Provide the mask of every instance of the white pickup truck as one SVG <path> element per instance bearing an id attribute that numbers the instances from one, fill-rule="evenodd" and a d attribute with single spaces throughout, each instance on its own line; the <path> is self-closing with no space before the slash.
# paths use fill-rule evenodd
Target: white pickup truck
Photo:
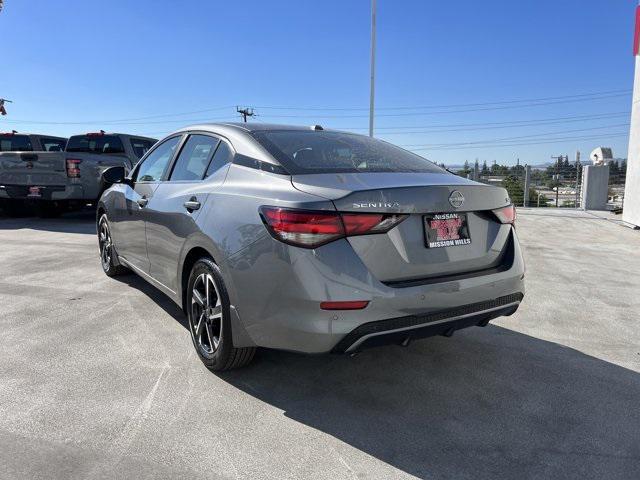
<path id="1" fill-rule="evenodd" d="M 64 211 L 96 202 L 105 187 L 102 180 L 102 172 L 107 168 L 113 166 L 124 166 L 128 172 L 157 140 L 140 136 L 100 132 L 71 136 L 65 145 L 52 146 L 46 140 L 56 137 L 10 133 L 0 133 L 0 207 L 8 214 L 14 216 L 22 215 L 33 205 L 42 216 L 54 216 Z"/>

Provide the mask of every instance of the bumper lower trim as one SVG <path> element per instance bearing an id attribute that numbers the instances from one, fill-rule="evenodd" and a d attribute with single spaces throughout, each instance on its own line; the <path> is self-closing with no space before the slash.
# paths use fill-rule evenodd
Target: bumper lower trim
<path id="1" fill-rule="evenodd" d="M 524 296 L 522 293 L 515 293 L 492 300 L 475 303 L 418 316 L 408 316 L 370 322 L 361 325 L 350 332 L 331 350 L 335 353 L 351 353 L 367 347 L 392 343 L 400 343 L 409 338 L 423 338 L 441 334 L 451 329 L 455 330 L 476 325 L 485 325 L 489 320 L 514 313 L 517 309 Z"/>

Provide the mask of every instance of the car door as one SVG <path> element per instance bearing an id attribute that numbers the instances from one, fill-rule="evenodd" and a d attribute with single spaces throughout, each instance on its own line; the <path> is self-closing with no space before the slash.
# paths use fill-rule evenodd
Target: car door
<path id="1" fill-rule="evenodd" d="M 134 169 L 131 176 L 131 185 L 125 185 L 123 194 L 115 206 L 111 220 L 112 224 L 112 232 L 118 254 L 134 267 L 145 273 L 149 274 L 149 263 L 146 238 L 147 206 L 165 175 L 182 139 L 182 135 L 177 135 L 167 139 L 151 151 Z"/>
<path id="2" fill-rule="evenodd" d="M 192 133 L 185 141 L 172 167 L 168 180 L 159 185 L 148 205 L 147 242 L 151 276 L 173 291 L 177 291 L 178 283 L 178 262 L 184 242 L 192 235 L 199 232 L 197 220 L 210 192 L 220 185 L 224 180 L 233 151 L 228 143 L 214 135 L 202 133 Z"/>

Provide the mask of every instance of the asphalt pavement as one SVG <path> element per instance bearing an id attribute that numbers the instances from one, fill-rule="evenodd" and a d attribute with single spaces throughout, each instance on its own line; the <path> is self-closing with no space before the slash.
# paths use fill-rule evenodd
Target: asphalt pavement
<path id="1" fill-rule="evenodd" d="M 0 219 L 0 478 L 61 479 L 138 478 L 345 479 L 419 478 L 438 479 L 640 479 L 640 233 L 616 224 L 609 216 L 559 210 L 520 210 L 517 227 L 527 263 L 527 293 L 519 312 L 483 328 L 466 329 L 449 338 L 438 337 L 412 343 L 409 347 L 390 346 L 366 351 L 357 356 L 308 356 L 261 350 L 250 367 L 222 374 L 210 373 L 195 356 L 182 312 L 162 294 L 133 274 L 111 280 L 101 272 L 92 213 L 70 214 L 58 219 Z"/>

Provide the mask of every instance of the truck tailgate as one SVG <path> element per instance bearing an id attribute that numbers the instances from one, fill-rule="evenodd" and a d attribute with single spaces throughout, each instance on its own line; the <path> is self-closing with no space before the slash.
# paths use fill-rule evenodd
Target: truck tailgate
<path id="1" fill-rule="evenodd" d="M 42 186 L 65 185 L 68 181 L 66 173 L 65 156 L 64 152 L 6 152 L 0 153 L 0 185 L 33 186 Z"/>

